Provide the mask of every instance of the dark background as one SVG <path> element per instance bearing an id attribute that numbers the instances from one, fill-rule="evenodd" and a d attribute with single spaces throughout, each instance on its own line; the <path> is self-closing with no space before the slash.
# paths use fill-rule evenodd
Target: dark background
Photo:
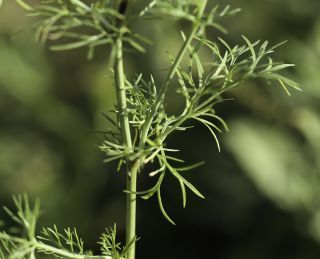
<path id="1" fill-rule="evenodd" d="M 280 48 L 274 57 L 297 65 L 295 69 L 287 73 L 301 84 L 304 92 L 292 92 L 290 99 L 281 88 L 260 82 L 251 82 L 227 95 L 235 101 L 222 103 L 216 109 L 230 126 L 230 132 L 221 135 L 222 153 L 218 151 L 208 132 L 199 126 L 186 133 L 179 133 L 170 139 L 170 144 L 183 150 L 181 157 L 190 162 L 207 161 L 205 165 L 186 176 L 205 194 L 207 200 L 200 200 L 190 194 L 187 209 L 182 209 L 179 187 L 175 181 L 168 179 L 163 190 L 165 206 L 178 226 L 173 226 L 164 219 L 159 210 L 155 199 L 147 201 L 138 200 L 138 235 L 142 237 L 137 246 L 137 259 L 157 258 L 274 259 L 320 259 L 320 134 L 320 0 L 240 0 L 227 2 L 244 10 L 236 16 L 225 19 L 223 23 L 229 30 L 229 34 L 222 37 L 232 44 L 242 43 L 241 33 L 253 40 L 268 40 L 274 44 L 284 40 L 290 40 L 285 46 Z M 101 137 L 92 132 L 109 126 L 100 113 L 111 110 L 116 100 L 111 80 L 107 78 L 108 49 L 101 49 L 93 61 L 87 61 L 85 50 L 53 53 L 35 43 L 32 30 L 24 29 L 33 21 L 12 1 L 6 1 L 0 11 L 0 205 L 11 205 L 11 195 L 25 193 L 42 200 L 43 213 L 39 226 L 50 226 L 55 223 L 61 228 L 68 226 L 76 226 L 86 242 L 88 248 L 97 249 L 96 241 L 104 228 L 117 222 L 120 238 L 124 237 L 125 209 L 125 178 L 123 172 L 117 174 L 114 164 L 103 164 L 104 155 L 95 147 L 101 143 Z M 136 28 L 154 40 L 154 46 L 148 47 L 149 53 L 144 55 L 127 54 L 126 70 L 129 77 L 136 73 L 154 73 L 161 79 L 168 64 L 166 49 L 175 54 L 181 41 L 179 33 L 183 25 L 168 21 L 137 24 Z M 144 189 L 148 181 L 143 179 L 148 174 L 142 173 L 140 177 L 140 189 Z M 179 107 L 179 103 L 172 100 L 167 105 L 173 111 Z M 2 211 L 0 215 L 10 226 L 10 222 Z M 217 31 L 212 31 L 211 39 L 217 37 Z"/>

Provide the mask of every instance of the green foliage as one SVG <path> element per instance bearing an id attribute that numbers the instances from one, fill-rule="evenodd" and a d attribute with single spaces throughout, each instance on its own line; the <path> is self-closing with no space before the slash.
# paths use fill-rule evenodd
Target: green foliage
<path id="1" fill-rule="evenodd" d="M 29 258 L 29 259 L 34 258 L 35 248 L 33 244 L 33 241 L 35 234 L 36 223 L 39 215 L 40 209 L 40 205 L 38 201 L 31 208 L 27 195 L 15 197 L 14 196 L 13 200 L 17 210 L 16 214 L 6 207 L 3 208 L 7 213 L 15 222 L 21 228 L 20 230 L 24 237 L 25 238 L 19 238 L 11 236 L 6 232 L 4 231 L 0 233 L 0 239 L 1 243 L 0 248 L 0 254 L 1 258 L 20 259 Z"/>
<path id="2" fill-rule="evenodd" d="M 74 253 L 80 255 L 84 255 L 84 243 L 82 239 L 78 237 L 77 230 L 74 228 L 72 231 L 70 228 L 64 229 L 63 233 L 59 232 L 56 225 L 54 225 L 53 228 L 43 228 L 41 232 L 41 235 L 37 237 L 40 240 L 45 241 L 62 250 L 68 252 Z M 45 249 L 41 252 L 48 253 Z"/>
<path id="3" fill-rule="evenodd" d="M 121 243 L 117 242 L 116 237 L 116 224 L 111 228 L 107 228 L 103 234 L 101 235 L 100 240 L 98 243 L 101 245 L 101 251 L 103 255 L 109 256 L 115 259 L 125 258 L 127 253 L 129 249 L 137 240 L 136 238 L 132 239 L 126 246 L 122 247 Z"/>
<path id="4" fill-rule="evenodd" d="M 84 47 L 88 47 L 88 57 L 93 58 L 95 48 L 99 46 L 109 45 L 114 46 L 115 40 L 120 31 L 116 24 L 125 20 L 124 15 L 117 10 L 117 1 L 113 0 L 105 0 L 95 1 L 89 6 L 79 0 L 70 0 L 40 1 L 40 5 L 32 6 L 21 0 L 17 0 L 18 4 L 26 10 L 32 16 L 40 17 L 40 21 L 35 25 L 37 28 L 36 35 L 36 39 L 40 42 L 44 43 L 48 40 L 58 40 L 62 39 L 66 43 L 51 46 L 51 49 L 55 51 L 69 50 Z M 121 27 L 121 33 L 123 33 L 123 40 L 132 48 L 143 52 L 144 48 L 140 45 L 140 41 L 149 42 L 139 35 L 134 33 L 130 28 L 125 25 Z M 137 16 L 132 16 L 129 21 L 125 22 L 129 24 L 138 18 Z"/>
<path id="5" fill-rule="evenodd" d="M 181 173 L 194 168 L 195 166 L 176 167 L 168 161 L 183 162 L 180 158 L 171 154 L 180 151 L 174 148 L 168 148 L 167 138 L 177 131 L 186 131 L 190 127 L 188 121 L 195 121 L 205 126 L 209 131 L 220 150 L 220 146 L 217 134 L 229 129 L 223 119 L 215 111 L 215 106 L 224 101 L 223 94 L 251 79 L 265 79 L 269 81 L 276 81 L 289 94 L 289 88 L 300 89 L 298 84 L 280 74 L 281 70 L 294 65 L 280 62 L 274 62 L 270 56 L 283 42 L 270 47 L 267 41 L 251 43 L 247 38 L 243 36 L 245 45 L 230 46 L 220 37 L 216 43 L 206 38 L 205 34 L 198 31 L 197 36 L 193 35 L 191 39 L 195 41 L 194 47 L 182 33 L 184 44 L 181 49 L 188 49 L 188 60 L 186 68 L 179 62 L 181 51 L 175 59 L 170 54 L 170 61 L 173 68 L 168 72 L 167 81 L 159 86 L 151 74 L 148 79 L 143 79 L 142 73 L 131 82 L 126 80 L 127 99 L 128 107 L 127 112 L 133 135 L 133 151 L 129 154 L 126 146 L 122 144 L 121 135 L 121 125 L 116 121 L 111 121 L 111 117 L 106 117 L 117 128 L 105 132 L 105 141 L 100 147 L 107 155 L 105 162 L 119 160 L 119 169 L 129 156 L 130 161 L 140 160 L 141 170 L 147 163 L 158 163 L 158 169 L 148 175 L 153 177 L 157 175 L 158 179 L 153 187 L 148 190 L 135 193 L 147 200 L 157 193 L 159 205 L 164 216 L 172 223 L 173 222 L 165 211 L 162 202 L 160 189 L 165 176 L 169 174 L 176 178 L 180 186 L 183 199 L 183 206 L 186 207 L 186 188 L 201 198 L 205 198 L 194 186 L 183 177 Z M 185 107 L 180 115 L 170 115 L 166 109 L 166 90 L 172 79 L 171 73 L 176 74 L 178 81 L 177 91 L 185 100 Z M 210 61 L 201 60 L 200 49 L 206 49 L 210 54 Z M 219 8 L 214 8 L 208 16 L 213 18 Z M 229 8 L 223 10 L 218 16 L 226 15 Z M 211 23 L 203 23 L 204 30 Z M 164 12 L 162 3 L 160 7 L 160 13 Z M 115 111 L 116 115 L 120 113 L 119 109 Z"/>
<path id="6" fill-rule="evenodd" d="M 79 237 L 76 229 L 65 228 L 61 233 L 55 225 L 51 228 L 43 228 L 39 235 L 36 234 L 36 226 L 40 212 L 40 206 L 39 201 L 36 201 L 32 207 L 26 194 L 14 197 L 12 197 L 16 208 L 16 212 L 14 212 L 5 207 L 4 208 L 8 215 L 18 224 L 20 236 L 4 231 L 0 232 L 0 259 L 34 259 L 40 253 L 54 256 L 60 258 L 89 259 L 109 259 L 114 258 L 118 259 L 125 258 L 126 252 L 136 241 L 136 238 L 134 239 L 123 248 L 121 248 L 121 244 L 116 241 L 116 226 L 107 230 L 106 232 L 102 234 L 99 242 L 97 243 L 101 245 L 102 256 L 94 256 L 91 251 L 86 251 L 84 248 L 84 241 Z"/>
<path id="7" fill-rule="evenodd" d="M 289 88 L 300 89 L 298 84 L 284 76 L 279 72 L 294 65 L 274 61 L 270 56 L 282 43 L 269 47 L 267 42 L 252 42 L 243 35 L 244 45 L 231 46 L 219 37 L 217 41 L 207 38 L 207 32 L 211 27 L 225 33 L 227 31 L 220 23 L 221 18 L 235 14 L 240 9 L 231 9 L 229 5 L 222 9 L 218 5 L 207 9 L 207 0 L 189 0 L 179 1 L 167 0 L 149 1 L 141 11 L 133 8 L 135 3 L 130 1 L 97 0 L 92 2 L 90 6 L 79 0 L 47 0 L 33 6 L 22 0 L 15 0 L 32 16 L 40 17 L 35 26 L 37 30 L 36 37 L 38 41 L 59 40 L 59 44 L 51 46 L 52 50 L 60 51 L 84 47 L 88 48 L 88 57 L 92 58 L 96 47 L 108 45 L 112 47 L 111 57 L 114 61 L 113 74 L 118 102 L 113 112 L 118 116 L 115 121 L 107 114 L 103 115 L 114 127 L 103 132 L 105 139 L 100 148 L 107 156 L 105 162 L 117 161 L 119 171 L 122 165 L 126 165 L 128 177 L 128 198 L 129 218 L 135 219 L 135 206 L 136 194 L 147 200 L 156 194 L 161 212 L 170 222 L 175 224 L 164 208 L 161 193 L 161 188 L 166 176 L 175 177 L 181 189 L 183 208 L 187 201 L 187 190 L 202 198 L 203 194 L 183 176 L 184 172 L 200 166 L 202 162 L 187 166 L 176 154 L 179 150 L 174 147 L 169 147 L 169 137 L 178 131 L 187 131 L 193 123 L 199 123 L 206 127 L 220 151 L 218 134 L 228 129 L 224 119 L 215 112 L 216 105 L 224 101 L 223 94 L 241 85 L 248 80 L 261 79 L 277 82 L 289 95 Z M 145 52 L 144 43 L 151 43 L 145 37 L 135 33 L 131 27 L 136 20 L 170 18 L 176 21 L 187 21 L 191 24 L 189 32 L 182 32 L 182 44 L 176 56 L 169 54 L 170 67 L 163 82 L 157 82 L 152 75 L 144 76 L 137 71 L 138 75 L 132 80 L 125 77 L 123 49 Z M 4 232 L 1 237 L 5 242 L 2 251 L 11 255 L 18 251 L 25 257 L 31 258 L 36 251 L 73 258 L 91 258 L 84 253 L 83 243 L 77 234 L 76 230 L 66 229 L 63 233 L 59 233 L 56 227 L 43 229 L 41 236 L 37 239 L 34 234 L 36 210 L 30 212 L 29 207 L 21 208 L 29 203 L 26 199 L 16 203 L 20 222 L 27 230 L 27 239 L 17 239 Z M 115 238 L 115 228 L 102 235 L 100 243 L 102 247 L 103 258 L 120 258 L 128 255 L 129 259 L 134 259 L 135 229 L 129 219 L 127 245 L 123 249 Z M 156 178 L 154 186 L 145 191 L 136 191 L 136 175 L 148 164 L 153 164 L 158 168 L 148 175 Z M 184 100 L 184 106 L 180 114 L 169 114 L 166 106 L 168 88 L 173 86 Z M 209 53 L 209 60 L 205 60 L 201 54 L 202 51 Z M 8 211 L 14 219 L 15 215 Z"/>

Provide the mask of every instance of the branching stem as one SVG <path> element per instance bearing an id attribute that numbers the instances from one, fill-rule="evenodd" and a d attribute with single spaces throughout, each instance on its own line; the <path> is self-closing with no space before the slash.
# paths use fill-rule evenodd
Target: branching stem
<path id="1" fill-rule="evenodd" d="M 110 256 L 99 256 L 81 255 L 69 252 L 65 250 L 61 249 L 48 245 L 45 244 L 34 239 L 34 240 L 29 241 L 30 250 L 34 250 L 45 251 L 46 254 L 51 253 L 55 255 L 62 256 L 66 258 L 75 259 L 112 259 L 112 257 Z M 24 244 L 26 243 L 26 240 L 22 238 L 12 236 L 4 233 L 0 233 L 0 238 L 3 240 L 8 240 L 13 241 L 17 243 Z"/>
<path id="2" fill-rule="evenodd" d="M 194 23 L 193 27 L 191 32 L 184 42 L 172 66 L 169 71 L 167 76 L 160 89 L 159 94 L 153 109 L 150 114 L 146 121 L 142 130 L 140 142 L 140 148 L 143 149 L 147 139 L 149 130 L 152 123 L 153 119 L 157 112 L 162 102 L 167 89 L 171 81 L 175 75 L 180 65 L 182 60 L 189 48 L 192 41 L 194 37 L 200 28 L 201 24 L 199 20 L 198 22 Z M 202 2 L 199 7 L 198 12 L 198 19 L 200 20 L 205 10 L 206 4 L 207 4 L 207 0 L 202 0 Z"/>

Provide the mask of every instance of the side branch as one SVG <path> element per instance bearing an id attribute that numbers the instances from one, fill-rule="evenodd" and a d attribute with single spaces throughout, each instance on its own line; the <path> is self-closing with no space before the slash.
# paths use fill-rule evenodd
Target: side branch
<path id="1" fill-rule="evenodd" d="M 175 75 L 179 66 L 180 66 L 182 60 L 188 50 L 193 39 L 196 34 L 201 26 L 200 21 L 198 21 L 193 25 L 193 29 L 185 41 L 180 50 L 165 80 L 160 89 L 158 97 L 154 106 L 142 129 L 140 141 L 140 150 L 143 149 L 147 139 L 149 130 L 153 120 L 163 100 L 164 96 L 171 81 Z M 207 0 L 203 0 L 199 5 L 197 18 L 200 20 L 205 10 L 207 4 Z"/>

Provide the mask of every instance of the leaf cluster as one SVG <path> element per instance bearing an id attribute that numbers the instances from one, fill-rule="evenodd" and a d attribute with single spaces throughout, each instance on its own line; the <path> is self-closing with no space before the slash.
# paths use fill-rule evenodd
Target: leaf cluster
<path id="1" fill-rule="evenodd" d="M 132 239 L 129 243 L 124 246 L 122 246 L 120 242 L 117 242 L 116 235 L 117 233 L 116 228 L 116 224 L 111 228 L 106 228 L 105 232 L 101 235 L 99 243 L 101 247 L 101 251 L 103 255 L 109 256 L 114 259 L 118 259 L 125 258 L 128 251 L 131 246 L 137 241 L 136 237 Z"/>
<path id="2" fill-rule="evenodd" d="M 41 233 L 40 234 L 37 238 L 43 242 L 50 244 L 55 247 L 64 251 L 74 253 L 80 255 L 84 255 L 84 243 L 83 241 L 78 235 L 76 228 L 71 229 L 69 228 L 64 229 L 63 232 L 59 232 L 59 231 L 56 225 L 54 225 L 53 228 L 47 227 L 42 229 Z M 47 254 L 54 254 L 54 252 L 43 249 L 44 250 L 39 249 L 39 251 L 44 253 Z M 90 252 L 86 252 L 87 255 L 91 255 L 93 254 L 89 251 Z"/>
<path id="3" fill-rule="evenodd" d="M 143 9 L 136 12 L 131 12 L 130 15 L 124 15 L 118 0 L 95 0 L 89 5 L 80 0 L 40 0 L 38 5 L 30 5 L 26 0 L 15 0 L 19 5 L 28 12 L 28 16 L 37 17 L 38 22 L 34 24 L 36 31 L 36 40 L 42 43 L 49 41 L 56 41 L 60 42 L 51 46 L 51 50 L 56 51 L 70 50 L 85 47 L 88 49 L 88 59 L 93 58 L 96 47 L 109 45 L 113 48 L 115 40 L 120 33 L 123 35 L 122 39 L 127 46 L 127 48 L 141 52 L 146 52 L 142 44 L 151 44 L 150 40 L 134 32 L 131 28 L 135 21 L 141 19 L 148 19 L 171 18 L 175 20 L 185 20 L 195 23 L 201 23 L 201 27 L 214 27 L 226 33 L 226 29 L 221 24 L 216 21 L 225 16 L 233 15 L 241 10 L 239 9 L 231 9 L 229 5 L 222 9 L 217 4 L 209 13 L 204 16 L 200 17 L 196 15 L 202 7 L 202 1 L 188 0 L 179 1 L 165 0 L 154 0 L 147 4 Z"/>
<path id="4" fill-rule="evenodd" d="M 21 195 L 13 198 L 13 202 L 17 210 L 16 214 L 9 209 L 10 208 L 4 207 L 5 211 L 18 226 L 18 230 L 23 238 L 17 238 L 11 237 L 8 233 L 4 231 L 0 232 L 0 258 L 8 258 L 12 259 L 16 258 L 22 259 L 27 258 L 29 259 L 34 258 L 35 249 L 33 243 L 33 239 L 35 235 L 36 228 L 36 224 L 40 213 L 40 204 L 38 200 L 34 203 L 33 207 L 30 205 L 28 197 L 25 195 Z"/>
<path id="5" fill-rule="evenodd" d="M 285 42 L 270 46 L 267 41 L 262 42 L 258 41 L 252 42 L 243 35 L 244 44 L 231 46 L 220 37 L 216 43 L 208 39 L 205 32 L 207 27 L 223 28 L 215 23 L 215 16 L 221 17 L 228 14 L 234 14 L 237 9 L 231 10 L 229 6 L 221 10 L 217 6 L 208 13 L 204 13 L 200 20 L 196 12 L 199 8 L 195 1 L 160 1 L 154 6 L 148 7 L 149 14 L 164 13 L 178 19 L 188 19 L 194 24 L 201 22 L 198 30 L 187 37 L 182 33 L 183 43 L 180 51 L 176 57 L 169 54 L 169 60 L 171 65 L 164 83 L 156 83 L 152 74 L 146 80 L 141 73 L 132 82 L 126 81 L 126 87 L 128 108 L 126 112 L 129 120 L 133 135 L 133 151 L 129 154 L 121 138 L 119 120 L 112 120 L 109 116 L 107 119 L 112 122 L 116 130 L 105 131 L 105 141 L 100 147 L 107 155 L 106 163 L 115 160 L 119 161 L 118 169 L 128 160 L 139 161 L 141 169 L 150 163 L 157 164 L 158 169 L 148 174 L 152 177 L 157 177 L 155 185 L 146 191 L 140 191 L 136 193 L 146 200 L 156 194 L 161 212 L 170 222 L 174 223 L 165 210 L 163 204 L 161 196 L 161 187 L 166 175 L 172 175 L 178 182 L 181 190 L 183 207 L 186 207 L 186 190 L 188 189 L 200 198 L 205 198 L 182 174 L 203 164 L 202 162 L 192 165 L 176 165 L 185 162 L 175 155 L 179 150 L 175 148 L 168 148 L 168 137 L 178 131 L 187 131 L 194 122 L 201 124 L 208 129 L 220 152 L 220 146 L 217 134 L 228 129 L 227 124 L 215 111 L 216 105 L 224 101 L 223 94 L 241 85 L 248 80 L 261 79 L 268 81 L 276 81 L 290 95 L 289 88 L 300 90 L 299 85 L 281 74 L 281 71 L 294 65 L 274 61 L 271 57 L 272 53 Z M 167 92 L 169 85 L 175 86 L 177 91 L 184 99 L 185 106 L 181 114 L 175 115 L 169 114 L 166 108 L 166 103 L 168 99 Z M 185 66 L 182 62 L 183 50 L 187 50 L 187 61 Z M 202 52 L 208 54 L 210 60 L 204 60 Z M 120 109 L 115 109 L 115 114 L 120 115 Z"/>
<path id="6" fill-rule="evenodd" d="M 20 6 L 24 8 L 30 16 L 38 17 L 38 22 L 33 25 L 36 27 L 36 38 L 38 42 L 54 41 L 58 41 L 59 43 L 51 46 L 51 50 L 56 51 L 70 50 L 82 47 L 88 48 L 88 59 L 93 58 L 96 47 L 108 45 L 113 46 L 115 40 L 120 33 L 123 35 L 123 41 L 127 43 L 129 47 L 139 51 L 145 51 L 139 42 L 143 41 L 149 43 L 148 40 L 133 32 L 127 25 L 132 23 L 135 19 L 133 16 L 130 20 L 126 20 L 126 17 L 118 7 L 118 1 L 114 0 L 95 0 L 89 5 L 80 0 L 41 0 L 39 4 L 32 6 L 23 0 L 16 0 Z M 117 25 L 121 22 L 121 28 Z"/>
<path id="7" fill-rule="evenodd" d="M 134 143 L 135 150 L 131 156 L 132 161 L 143 156 L 142 167 L 149 163 L 158 163 L 158 169 L 148 174 L 153 177 L 158 176 L 156 184 L 151 188 L 145 191 L 136 193 L 147 199 L 157 194 L 159 205 L 164 216 L 173 223 L 163 207 L 161 195 L 161 188 L 165 175 L 169 174 L 177 179 L 181 189 L 184 208 L 186 204 L 186 189 L 190 190 L 199 197 L 204 197 L 193 185 L 182 176 L 183 172 L 193 169 L 203 163 L 198 163 L 194 165 L 176 167 L 171 163 L 183 163 L 180 158 L 172 154 L 180 150 L 168 148 L 167 138 L 177 131 L 187 131 L 191 125 L 189 121 L 198 122 L 207 128 L 220 150 L 220 146 L 217 134 L 229 129 L 225 122 L 215 111 L 215 106 L 225 100 L 222 95 L 226 92 L 241 85 L 248 80 L 260 78 L 269 81 L 277 81 L 289 95 L 289 87 L 300 90 L 297 83 L 280 74 L 281 70 L 294 65 L 274 62 L 270 56 L 282 43 L 269 47 L 267 40 L 260 45 L 259 41 L 252 43 L 243 35 L 244 45 L 231 47 L 223 39 L 219 38 L 219 44 L 205 38 L 195 37 L 197 43 L 195 47 L 189 46 L 189 57 L 187 67 L 179 66 L 176 71 L 177 79 L 177 90 L 185 100 L 185 106 L 183 112 L 178 115 L 169 115 L 166 109 L 166 92 L 161 96 L 152 75 L 148 81 L 142 79 L 142 74 L 132 83 L 127 81 L 128 103 L 128 114 L 131 125 L 135 132 Z M 102 144 L 100 148 L 108 154 L 107 162 L 120 158 L 120 165 L 128 155 L 125 151 L 125 147 L 121 145 L 121 139 L 116 139 L 116 143 L 109 139 Z M 143 130 L 154 109 L 156 111 L 147 130 L 146 145 L 141 144 Z M 202 62 L 199 52 L 201 48 L 206 48 L 211 57 L 209 62 Z M 171 63 L 175 64 L 175 59 L 171 57 Z"/>
<path id="8" fill-rule="evenodd" d="M 122 248 L 120 243 L 116 242 L 116 225 L 102 234 L 98 243 L 101 247 L 102 255 L 95 256 L 91 251 L 85 250 L 83 240 L 80 238 L 76 229 L 67 228 L 62 231 L 58 230 L 57 226 L 43 228 L 38 236 L 36 233 L 36 227 L 40 211 L 40 204 L 37 200 L 32 207 L 26 194 L 12 197 L 16 208 L 16 213 L 6 207 L 4 209 L 13 221 L 18 224 L 19 232 L 12 233 L 5 231 L 0 231 L 0 259 L 35 259 L 38 254 L 45 254 L 60 258 L 89 259 L 124 259 L 127 251 L 132 244 L 136 242 L 136 237 L 128 244 Z"/>
<path id="9" fill-rule="evenodd" d="M 32 8 L 22 0 L 17 0 L 32 16 L 38 16 L 42 18 L 37 26 L 37 34 L 40 41 L 61 39 L 66 38 L 71 39 L 70 43 L 52 46 L 52 50 L 67 50 L 85 46 L 89 48 L 89 56 L 91 57 L 96 46 L 108 44 L 114 46 L 115 42 L 119 37 L 133 49 L 143 52 L 145 48 L 139 43 L 143 41 L 148 42 L 145 38 L 133 32 L 130 26 L 134 20 L 143 19 L 170 18 L 176 21 L 188 21 L 191 25 L 191 31 L 187 34 L 182 33 L 182 42 L 180 50 L 176 56 L 169 54 L 170 67 L 167 72 L 166 80 L 157 83 L 152 75 L 145 77 L 140 73 L 132 80 L 126 78 L 124 89 L 119 89 L 125 92 L 126 109 L 116 106 L 113 112 L 117 115 L 115 120 L 108 114 L 104 114 L 105 118 L 112 124 L 112 128 L 102 131 L 105 139 L 100 148 L 107 156 L 105 162 L 118 161 L 118 171 L 124 163 L 138 164 L 140 172 L 148 164 L 153 164 L 158 168 L 148 174 L 152 177 L 157 177 L 154 186 L 145 191 L 135 193 L 147 200 L 156 194 L 160 209 L 166 218 L 173 223 L 164 208 L 161 195 L 161 187 L 166 175 L 174 177 L 178 181 L 182 195 L 182 203 L 185 208 L 187 189 L 203 199 L 205 197 L 183 176 L 184 172 L 200 166 L 202 162 L 192 165 L 187 165 L 175 154 L 180 150 L 169 147 L 169 137 L 178 131 L 187 131 L 194 122 L 206 127 L 220 150 L 218 134 L 224 130 L 228 130 L 226 123 L 215 111 L 216 105 L 225 100 L 223 94 L 241 85 L 248 80 L 261 79 L 268 81 L 276 81 L 289 95 L 289 88 L 300 90 L 299 85 L 279 72 L 294 65 L 273 61 L 271 55 L 282 43 L 272 46 L 266 41 L 260 43 L 260 41 L 252 42 L 243 36 L 244 44 L 231 46 L 220 37 L 215 41 L 208 39 L 206 32 L 210 27 L 226 33 L 226 29 L 220 23 L 221 18 L 236 14 L 241 9 L 233 9 L 229 6 L 222 8 L 218 5 L 206 9 L 207 0 L 152 0 L 141 10 L 137 11 L 133 8 L 128 10 L 129 15 L 125 15 L 120 0 L 120 7 L 118 1 L 106 0 L 94 0 L 90 6 L 79 0 L 47 0 Z M 184 100 L 185 105 L 181 114 L 169 114 L 166 107 L 168 98 L 167 91 L 168 87 L 174 87 Z M 123 117 L 128 119 L 132 137 L 132 148 L 128 149 L 123 136 L 120 122 Z M 208 53 L 209 60 L 204 60 L 202 53 Z"/>
<path id="10" fill-rule="evenodd" d="M 159 0 L 161 1 L 153 0 L 141 13 L 141 15 L 147 18 L 152 19 L 158 18 L 167 19 L 171 19 L 175 21 L 188 21 L 194 24 L 200 24 L 202 28 L 201 31 L 207 27 L 211 27 L 217 29 L 222 32 L 226 34 L 227 30 L 220 22 L 221 19 L 227 16 L 232 16 L 236 14 L 242 10 L 239 8 L 232 9 L 230 5 L 223 7 L 221 7 L 218 5 L 213 6 L 209 12 L 204 13 L 200 10 L 205 7 L 205 1 L 199 0 L 184 0 L 180 1 L 170 0 Z M 200 17 L 199 14 L 201 13 L 203 14 Z"/>

